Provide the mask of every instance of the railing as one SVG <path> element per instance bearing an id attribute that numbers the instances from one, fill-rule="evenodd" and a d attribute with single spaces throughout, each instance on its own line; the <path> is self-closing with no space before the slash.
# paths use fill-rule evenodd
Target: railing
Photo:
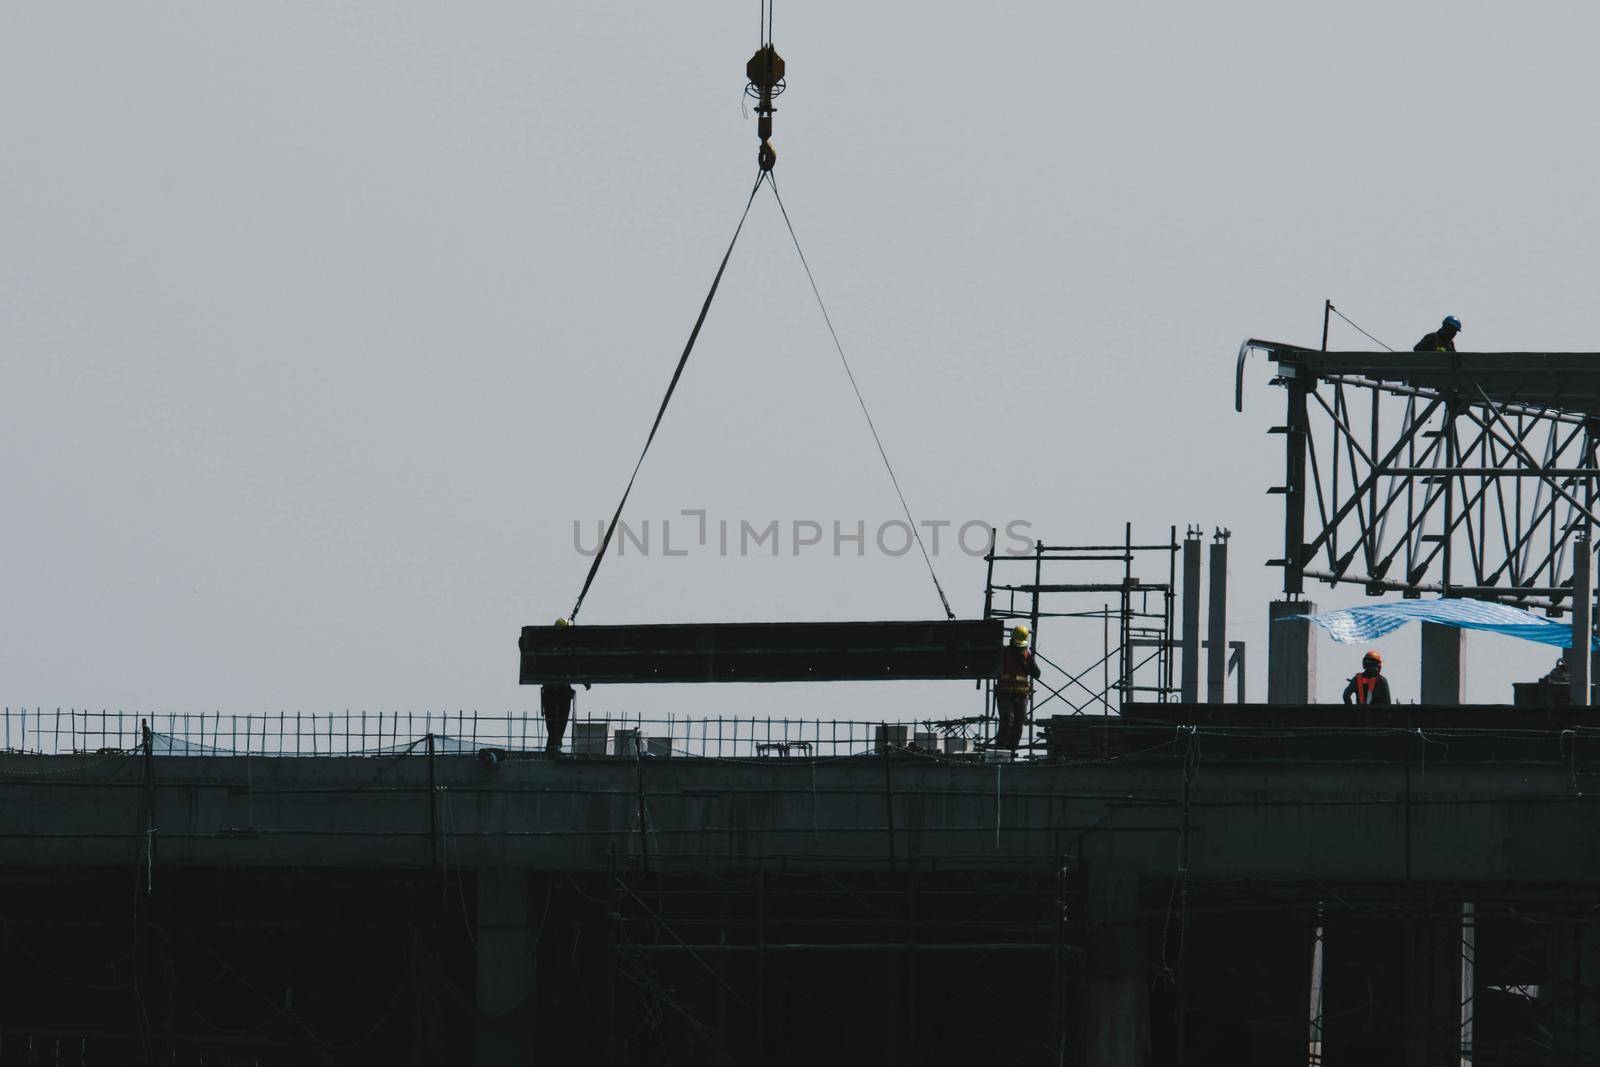
<path id="1" fill-rule="evenodd" d="M 464 711 L 229 714 L 220 712 L 176 712 L 98 711 L 58 708 L 6 708 L 0 711 L 0 752 L 52 755 L 139 751 L 147 723 L 154 755 L 351 756 L 424 755 L 430 736 L 436 753 L 461 754 L 491 748 L 514 752 L 543 752 L 547 739 L 546 725 L 540 715 L 520 712 L 493 714 Z M 880 752 L 884 744 L 941 752 L 972 748 L 976 739 L 948 738 L 931 724 L 778 719 L 755 717 L 655 718 L 615 714 L 575 717 L 567 729 L 561 751 L 577 755 L 630 755 L 726 758 L 840 757 Z"/>

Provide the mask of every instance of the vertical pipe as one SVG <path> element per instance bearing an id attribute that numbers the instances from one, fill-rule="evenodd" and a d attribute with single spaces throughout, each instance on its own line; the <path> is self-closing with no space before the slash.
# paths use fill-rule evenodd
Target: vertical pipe
<path id="1" fill-rule="evenodd" d="M 1174 679 L 1173 658 L 1177 579 L 1177 564 L 1180 547 L 1176 535 L 1176 526 L 1169 526 L 1169 575 L 1164 600 L 1163 632 L 1161 649 L 1163 662 L 1160 701 L 1164 703 L 1171 700 Z"/>
<path id="2" fill-rule="evenodd" d="M 1131 629 L 1132 617 L 1131 587 L 1133 578 L 1132 573 L 1131 522 L 1125 522 L 1123 559 L 1124 573 L 1121 588 L 1120 652 L 1119 675 L 1120 694 L 1119 709 L 1134 700 L 1133 675 L 1135 663 Z"/>
<path id="3" fill-rule="evenodd" d="M 430 732 L 426 737 L 426 750 L 428 766 L 429 821 L 430 833 L 430 855 L 433 866 L 438 867 L 439 860 L 438 818 L 435 749 L 435 736 Z"/>
<path id="4" fill-rule="evenodd" d="M 1112 713 L 1109 698 L 1112 691 L 1110 676 L 1110 656 L 1109 629 L 1110 607 L 1109 603 L 1105 603 L 1102 610 L 1103 634 L 1103 652 L 1102 663 L 1103 685 L 1101 693 L 1101 698 L 1107 714 Z"/>
<path id="5" fill-rule="evenodd" d="M 1228 530 L 1218 529 L 1215 540 L 1210 547 L 1209 608 L 1207 635 L 1207 702 L 1220 704 L 1225 701 L 1227 643 L 1226 638 L 1226 600 L 1228 573 Z"/>
<path id="6" fill-rule="evenodd" d="M 984 611 L 983 618 L 988 618 L 992 612 L 993 590 L 993 579 L 995 556 L 995 542 L 996 534 L 994 526 L 989 527 L 990 536 L 988 552 L 985 557 L 987 567 L 986 572 Z"/>
<path id="7" fill-rule="evenodd" d="M 993 580 L 995 557 L 996 529 L 991 525 L 988 530 L 990 534 L 988 551 L 985 557 L 986 563 L 986 575 L 983 619 L 991 618 L 993 613 Z M 988 720 L 992 717 L 997 717 L 997 709 L 995 703 L 994 686 L 992 680 L 979 679 L 975 685 L 984 692 L 983 719 Z"/>
<path id="8" fill-rule="evenodd" d="M 1187 532 L 1183 547 L 1183 591 L 1181 644 L 1182 648 L 1182 668 L 1181 699 L 1185 704 L 1199 703 L 1201 571 L 1201 536 L 1198 528 L 1192 526 Z"/>
<path id="9" fill-rule="evenodd" d="M 1322 329 L 1321 350 L 1325 352 L 1328 348 L 1328 341 L 1330 317 L 1330 312 L 1334 309 L 1331 300 L 1325 299 L 1324 315 Z"/>
<path id="10" fill-rule="evenodd" d="M 1040 595 L 1039 587 L 1042 581 L 1042 541 L 1036 539 L 1035 548 L 1035 569 L 1030 620 L 1030 639 L 1032 648 L 1036 654 L 1039 647 L 1038 631 L 1040 615 Z M 1031 745 L 1032 740 L 1033 708 L 1036 695 L 1030 682 L 1028 711 L 1025 726 L 1027 733 L 1026 740 Z"/>
<path id="11" fill-rule="evenodd" d="M 1588 706 L 1590 702 L 1591 655 L 1587 652 L 1591 646 L 1593 581 L 1591 575 L 1592 552 L 1589 537 L 1586 531 L 1573 540 L 1572 619 L 1572 640 L 1567 659 L 1571 688 L 1571 703 L 1575 706 Z"/>

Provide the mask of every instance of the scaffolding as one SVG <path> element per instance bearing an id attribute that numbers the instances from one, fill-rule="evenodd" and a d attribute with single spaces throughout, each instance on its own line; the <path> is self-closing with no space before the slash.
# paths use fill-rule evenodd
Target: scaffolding
<path id="1" fill-rule="evenodd" d="M 984 618 L 1029 624 L 1035 655 L 1042 671 L 1032 704 L 1032 712 L 1059 702 L 1069 714 L 1120 715 L 1124 706 L 1134 702 L 1166 703 L 1179 693 L 1174 683 L 1174 633 L 1178 554 L 1182 548 L 1174 525 L 1166 543 L 1135 544 L 1129 522 L 1120 544 L 1052 545 L 1036 542 L 1032 553 L 1004 554 L 995 552 L 992 538 L 987 563 Z M 993 681 L 985 683 L 983 723 L 992 724 L 997 717 Z M 1050 641 L 1040 639 L 1043 620 L 1076 620 L 1075 626 L 1049 626 Z M 1099 621 L 1099 649 L 1094 648 L 1093 622 Z M 1148 580 L 1152 568 L 1160 580 Z"/>

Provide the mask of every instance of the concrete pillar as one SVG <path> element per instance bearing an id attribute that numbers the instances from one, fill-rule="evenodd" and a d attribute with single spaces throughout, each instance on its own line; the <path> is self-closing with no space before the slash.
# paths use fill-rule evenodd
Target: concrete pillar
<path id="1" fill-rule="evenodd" d="M 1462 653 L 1465 632 L 1458 628 L 1430 622 L 1423 622 L 1421 637 L 1421 667 L 1420 702 L 1425 705 L 1460 705 L 1463 694 Z"/>
<path id="2" fill-rule="evenodd" d="M 475 1063 L 480 1067 L 533 1063 L 534 1059 L 534 945 L 529 927 L 530 909 L 529 876 L 527 870 L 508 868 L 484 868 L 477 871 L 477 909 L 475 934 L 477 950 L 476 989 L 477 1022 Z"/>
<path id="3" fill-rule="evenodd" d="M 1181 698 L 1184 703 L 1192 704 L 1199 702 L 1200 650 L 1200 615 L 1202 595 L 1201 582 L 1201 538 L 1198 528 L 1190 528 L 1183 545 L 1183 573 L 1181 642 L 1182 654 Z"/>
<path id="4" fill-rule="evenodd" d="M 1317 609 L 1315 604 L 1306 600 L 1290 601 L 1279 600 L 1269 604 L 1268 659 L 1268 702 L 1272 704 L 1310 704 L 1316 701 L 1316 648 L 1315 627 L 1309 620 L 1292 618 L 1296 616 L 1314 614 Z"/>
<path id="5" fill-rule="evenodd" d="M 1207 676 L 1207 703 L 1219 703 L 1225 702 L 1227 645 L 1226 638 L 1226 604 L 1228 569 L 1228 531 L 1219 530 L 1210 548 L 1209 569 L 1209 606 L 1207 636 L 1208 667 Z"/>
<path id="6" fill-rule="evenodd" d="M 1093 862 L 1086 867 L 1085 917 L 1087 957 L 1083 1021 L 1085 1045 L 1084 1063 L 1098 1067 L 1142 1067 L 1149 1053 L 1148 982 L 1144 961 L 1147 952 L 1138 904 L 1138 878 L 1135 870 Z"/>
<path id="7" fill-rule="evenodd" d="M 1449 904 L 1426 909 L 1423 913 L 1405 920 L 1403 975 L 1404 1067 L 1426 1067 L 1459 1063 L 1461 1031 L 1461 967 L 1462 925 L 1460 904 Z"/>

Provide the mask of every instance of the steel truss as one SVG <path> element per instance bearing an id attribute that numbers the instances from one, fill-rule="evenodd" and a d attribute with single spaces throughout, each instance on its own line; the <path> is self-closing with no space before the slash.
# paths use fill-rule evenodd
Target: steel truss
<path id="1" fill-rule="evenodd" d="M 1596 509 L 1600 472 L 1595 446 L 1600 433 L 1600 354 L 1331 353 L 1250 340 L 1241 351 L 1240 367 L 1249 348 L 1267 351 L 1287 396 L 1287 418 L 1269 431 L 1285 439 L 1285 483 L 1268 490 L 1285 500 L 1284 556 L 1269 563 L 1284 568 L 1284 592 L 1294 597 L 1304 592 L 1305 579 L 1363 586 L 1370 596 L 1398 592 L 1411 599 L 1424 593 L 1497 601 L 1561 614 L 1572 590 L 1572 538 L 1589 533 L 1600 516 Z"/>

